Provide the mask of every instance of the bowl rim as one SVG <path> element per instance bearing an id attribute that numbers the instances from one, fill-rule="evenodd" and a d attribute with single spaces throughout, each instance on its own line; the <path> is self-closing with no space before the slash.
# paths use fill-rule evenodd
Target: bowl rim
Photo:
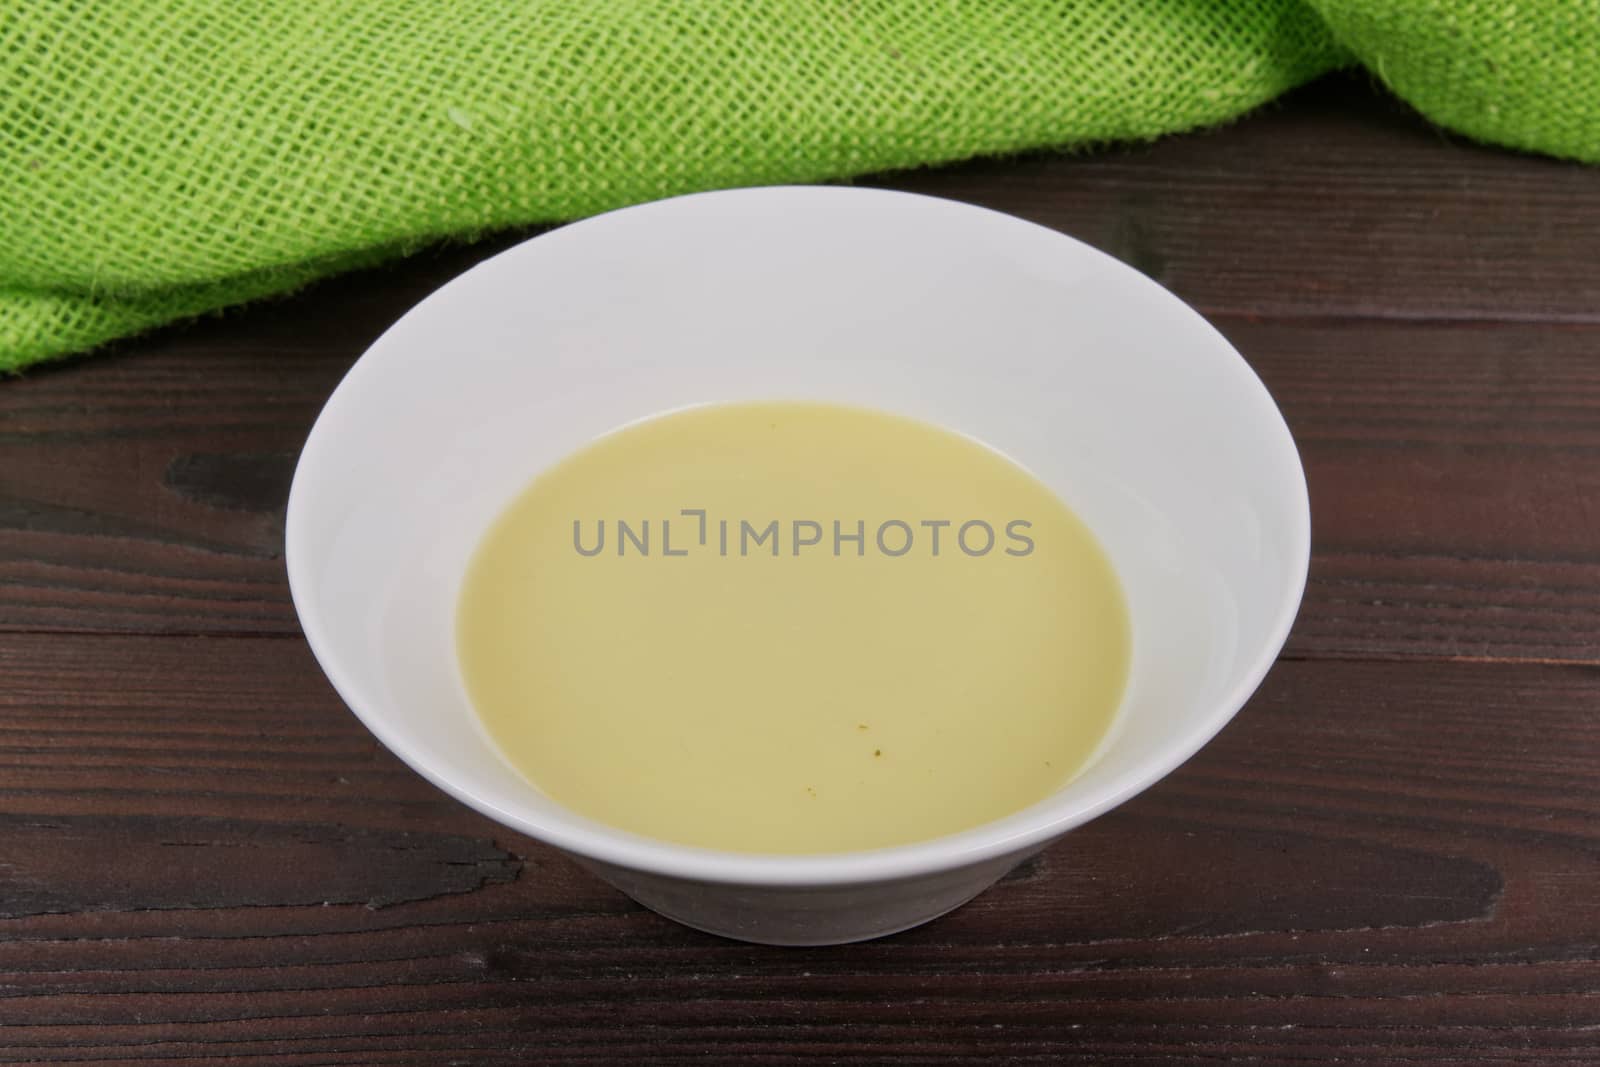
<path id="1" fill-rule="evenodd" d="M 285 561 L 292 602 L 313 657 L 345 704 L 386 748 L 433 785 L 483 815 L 539 841 L 603 865 L 696 882 L 773 887 L 846 886 L 913 878 L 1028 853 L 1132 798 L 1175 770 L 1221 731 L 1259 687 L 1285 643 L 1303 598 L 1310 562 L 1310 504 L 1303 465 L 1287 422 L 1259 376 L 1232 344 L 1192 307 L 1138 270 L 1065 233 L 993 209 L 923 194 L 873 188 L 777 185 L 694 193 L 617 209 L 537 235 L 485 259 L 434 290 L 393 323 L 355 361 L 319 410 L 296 464 L 285 515 Z M 1130 284 L 1182 309 L 1194 330 L 1210 339 L 1246 386 L 1247 402 L 1292 463 L 1284 504 L 1292 540 L 1285 558 L 1280 597 L 1267 635 L 1213 712 L 1151 753 L 1095 797 L 1052 813 L 1049 798 L 1019 812 L 951 835 L 880 849 L 810 854 L 771 854 L 724 851 L 671 843 L 598 824 L 575 814 L 534 818 L 501 805 L 435 768 L 426 752 L 399 737 L 344 666 L 317 613 L 308 561 L 306 487 L 332 434 L 341 396 L 354 396 L 366 369 L 382 358 L 386 342 L 420 308 L 551 232 L 567 232 L 595 221 L 668 206 L 755 196 L 794 197 L 878 197 L 930 202 L 944 210 L 954 206 L 1036 229 L 1076 246 L 1103 270 L 1125 274 Z"/>

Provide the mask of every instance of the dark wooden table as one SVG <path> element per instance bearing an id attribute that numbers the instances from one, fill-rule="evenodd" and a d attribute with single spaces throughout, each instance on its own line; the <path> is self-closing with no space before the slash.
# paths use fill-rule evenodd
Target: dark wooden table
<path id="1" fill-rule="evenodd" d="M 368 341 L 426 292 L 503 244 L 443 249 L 225 317 L 164 332 L 0 385 L 0 1063 L 367 1065 L 663 1062 L 834 1063 L 1600 1063 L 1600 171 L 1471 146 L 1434 130 L 1355 79 L 1334 79 L 1226 130 L 1072 158 L 1040 156 L 886 178 L 881 183 L 978 202 L 1040 221 L 1115 252 L 1192 301 L 1238 345 L 1278 398 L 1301 446 L 1312 490 L 1315 552 L 1307 598 L 1285 654 L 1256 697 L 1219 738 L 1168 781 L 1080 831 L 959 912 L 912 932 L 854 947 L 786 951 L 721 941 L 656 918 L 535 842 L 510 834 L 438 793 L 380 748 L 326 685 L 298 632 L 281 561 L 283 506 L 293 459 L 321 402 Z"/>

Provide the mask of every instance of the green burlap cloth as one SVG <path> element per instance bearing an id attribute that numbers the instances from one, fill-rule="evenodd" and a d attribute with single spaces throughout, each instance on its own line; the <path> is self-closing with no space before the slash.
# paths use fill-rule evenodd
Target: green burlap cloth
<path id="1" fill-rule="evenodd" d="M 1327 70 L 1358 62 L 1434 121 L 1484 141 L 1588 161 L 1600 161 L 1600 0 L 475 0 L 8 0 L 0 13 L 0 370 L 14 369 L 177 318 L 263 296 L 442 237 L 580 215 L 695 189 L 830 178 L 1028 148 L 1143 138 L 1229 119 Z"/>

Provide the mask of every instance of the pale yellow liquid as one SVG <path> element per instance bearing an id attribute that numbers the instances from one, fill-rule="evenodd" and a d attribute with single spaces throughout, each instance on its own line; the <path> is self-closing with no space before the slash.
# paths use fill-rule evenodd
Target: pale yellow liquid
<path id="1" fill-rule="evenodd" d="M 458 611 L 458 646 L 464 681 L 483 722 L 509 762 L 552 799 L 599 822 L 664 840 L 730 850 L 805 854 L 896 845 L 953 833 L 1015 812 L 1055 792 L 1085 765 L 1112 722 L 1129 666 L 1129 626 L 1119 583 L 1092 534 L 1046 487 L 1006 458 L 959 435 L 904 418 L 817 403 L 715 405 L 660 417 L 606 436 L 538 477 L 490 529 L 469 567 Z M 981 556 L 961 550 L 958 527 L 982 519 L 994 530 L 994 547 Z M 876 542 L 880 523 L 898 519 L 911 527 L 911 549 L 891 557 Z M 834 519 L 847 537 L 863 522 L 864 542 L 834 541 Z M 937 557 L 923 520 L 943 520 Z M 906 532 L 889 526 L 883 544 L 898 553 Z M 974 525 L 965 544 L 977 552 L 987 539 Z M 776 542 L 753 540 L 776 518 Z M 648 555 L 636 544 L 648 519 Z M 698 517 L 682 509 L 706 511 L 705 544 Z M 634 535 L 618 539 L 619 517 Z M 721 520 L 730 527 L 724 556 Z"/>

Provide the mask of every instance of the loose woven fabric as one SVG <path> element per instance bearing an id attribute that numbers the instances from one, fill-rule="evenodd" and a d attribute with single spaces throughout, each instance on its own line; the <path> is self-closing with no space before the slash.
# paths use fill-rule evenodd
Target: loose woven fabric
<path id="1" fill-rule="evenodd" d="M 1329 69 L 1360 61 L 1429 117 L 1477 138 L 1582 160 L 1600 161 L 1600 0 L 774 0 L 339 0 L 10 1 L 0 12 L 0 370 L 15 369 L 168 321 L 264 296 L 446 236 L 468 236 L 511 225 L 564 219 L 701 188 L 818 180 L 1029 148 L 1139 139 L 1227 120 Z"/>

